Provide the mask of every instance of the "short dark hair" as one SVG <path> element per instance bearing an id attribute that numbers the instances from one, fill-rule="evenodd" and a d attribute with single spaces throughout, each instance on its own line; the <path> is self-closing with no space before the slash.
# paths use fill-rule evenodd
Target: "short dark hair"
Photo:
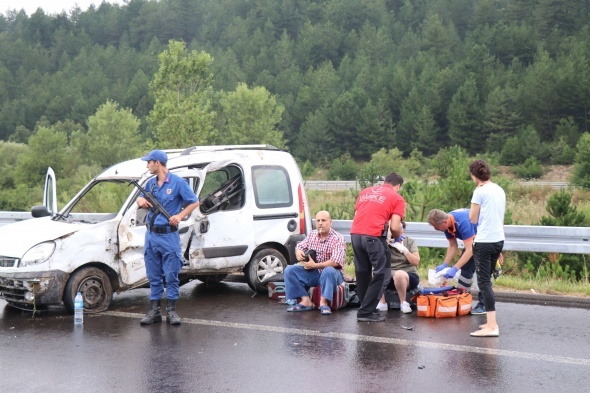
<path id="1" fill-rule="evenodd" d="M 482 181 L 486 181 L 490 179 L 491 173 L 490 169 L 488 165 L 485 161 L 481 160 L 474 160 L 469 166 L 470 173 L 478 179 Z"/>
<path id="2" fill-rule="evenodd" d="M 399 185 L 403 185 L 404 181 L 403 177 L 400 175 L 396 173 L 392 172 L 387 175 L 384 180 L 384 183 L 389 184 L 393 186 Z"/>

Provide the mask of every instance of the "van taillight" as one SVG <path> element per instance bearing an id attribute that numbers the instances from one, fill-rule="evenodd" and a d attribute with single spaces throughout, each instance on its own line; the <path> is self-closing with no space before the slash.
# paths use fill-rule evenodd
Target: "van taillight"
<path id="1" fill-rule="evenodd" d="M 299 210 L 299 218 L 300 234 L 306 234 L 305 212 L 303 196 L 303 189 L 301 184 L 300 183 L 298 188 Z"/>

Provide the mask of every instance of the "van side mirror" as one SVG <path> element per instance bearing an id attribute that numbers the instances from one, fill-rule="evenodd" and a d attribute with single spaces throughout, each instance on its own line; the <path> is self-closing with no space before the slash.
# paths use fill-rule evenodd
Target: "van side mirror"
<path id="1" fill-rule="evenodd" d="M 51 214 L 47 208 L 46 206 L 40 205 L 41 206 L 36 206 L 32 207 L 31 212 L 32 217 L 37 218 L 44 217 L 52 215 Z"/>

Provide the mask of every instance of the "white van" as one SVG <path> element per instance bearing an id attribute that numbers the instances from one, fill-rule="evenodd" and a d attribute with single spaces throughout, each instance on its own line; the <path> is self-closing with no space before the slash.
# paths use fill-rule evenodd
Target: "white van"
<path id="1" fill-rule="evenodd" d="M 113 293 L 148 285 L 144 263 L 144 244 L 146 209 L 140 209 L 135 202 L 139 192 L 130 180 L 137 180 L 141 186 L 151 177 L 144 162 L 138 158 L 117 164 L 107 169 L 89 182 L 61 211 L 57 212 L 54 173 L 48 170 L 43 206 L 34 207 L 31 214 L 36 218 L 0 226 L 0 297 L 18 308 L 35 309 L 63 302 L 67 310 L 72 312 L 74 295 L 80 290 L 84 298 L 85 313 L 100 312 L 109 308 Z M 267 290 L 262 283 L 266 278 L 283 271 L 289 261 L 295 261 L 294 246 L 306 236 L 312 224 L 301 174 L 293 156 L 268 145 L 245 145 L 241 146 L 202 146 L 167 151 L 169 158 L 167 166 L 170 171 L 186 179 L 199 197 L 201 207 L 179 224 L 179 230 L 185 263 L 180 273 L 181 285 L 194 278 L 219 281 L 231 273 L 244 272 L 249 287 L 261 293 Z"/>

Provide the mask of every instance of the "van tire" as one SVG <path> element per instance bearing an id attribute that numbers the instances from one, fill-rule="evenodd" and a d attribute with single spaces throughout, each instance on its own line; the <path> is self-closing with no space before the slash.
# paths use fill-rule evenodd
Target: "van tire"
<path id="1" fill-rule="evenodd" d="M 283 273 L 287 265 L 284 255 L 275 249 L 264 249 L 257 252 L 246 266 L 244 271 L 247 283 L 252 290 L 262 294 L 266 294 L 268 290 L 266 285 L 261 283 L 275 274 Z"/>
<path id="2" fill-rule="evenodd" d="M 111 282 L 107 274 L 99 268 L 93 267 L 86 267 L 75 272 L 70 278 L 67 283 L 64 291 L 63 300 L 66 310 L 72 315 L 74 311 L 74 299 L 78 290 L 82 293 L 84 304 L 84 314 L 103 312 L 108 309 L 112 300 L 113 292 Z"/>

